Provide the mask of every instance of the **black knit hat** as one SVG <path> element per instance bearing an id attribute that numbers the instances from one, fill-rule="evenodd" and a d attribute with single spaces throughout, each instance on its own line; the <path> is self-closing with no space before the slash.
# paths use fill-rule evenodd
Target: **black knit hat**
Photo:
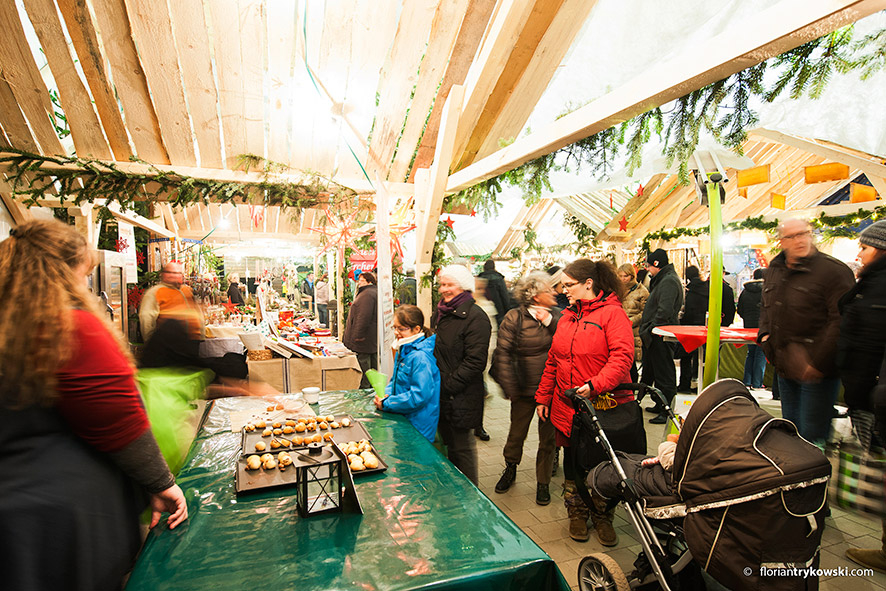
<path id="1" fill-rule="evenodd" d="M 880 250 L 886 250 L 886 221 L 880 221 L 873 223 L 862 231 L 859 237 L 859 243 L 871 246 Z"/>
<path id="2" fill-rule="evenodd" d="M 669 263 L 669 259 L 667 254 L 664 249 L 657 249 L 648 255 L 646 261 L 648 265 L 653 266 L 657 268 L 661 268 L 665 266 Z"/>

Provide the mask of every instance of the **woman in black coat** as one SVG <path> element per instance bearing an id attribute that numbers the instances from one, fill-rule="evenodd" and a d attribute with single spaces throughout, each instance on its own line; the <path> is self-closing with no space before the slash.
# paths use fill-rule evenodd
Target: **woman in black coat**
<path id="1" fill-rule="evenodd" d="M 877 382 L 880 365 L 886 349 L 886 220 L 871 225 L 862 232 L 859 238 L 860 246 L 859 259 L 863 266 L 857 284 L 841 298 L 838 305 L 842 318 L 838 343 L 837 362 L 844 387 L 844 398 L 854 427 L 865 445 L 870 445 L 874 421 L 873 408 L 870 395 Z"/>
<path id="2" fill-rule="evenodd" d="M 478 484 L 478 466 L 476 444 L 471 430 L 481 427 L 483 406 L 486 393 L 483 376 L 487 363 L 491 324 L 487 314 L 476 304 L 472 295 L 474 280 L 470 272 L 461 265 L 450 265 L 441 270 L 439 278 L 439 291 L 442 297 L 431 323 L 436 333 L 435 357 L 441 374 L 440 415 L 438 427 L 451 462 L 476 485 Z"/>
<path id="3" fill-rule="evenodd" d="M 376 276 L 370 272 L 363 272 L 357 280 L 357 292 L 349 310 L 346 326 L 343 333 L 342 341 L 345 346 L 356 354 L 358 362 L 363 372 L 360 385 L 361 390 L 371 387 L 365 373 L 370 369 L 378 369 L 378 357 L 377 348 L 378 340 L 377 301 L 378 293 Z"/>

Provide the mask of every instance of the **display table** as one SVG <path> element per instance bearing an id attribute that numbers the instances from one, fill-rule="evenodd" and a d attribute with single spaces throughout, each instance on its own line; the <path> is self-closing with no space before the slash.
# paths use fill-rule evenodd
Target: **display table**
<path id="1" fill-rule="evenodd" d="M 698 385 L 703 384 L 704 357 L 704 350 L 702 346 L 707 342 L 707 327 L 692 325 L 667 325 L 653 328 L 653 333 L 662 336 L 666 341 L 679 342 L 687 352 L 698 350 L 699 365 L 698 363 Z M 738 328 L 720 327 L 720 344 L 729 343 L 739 345 L 755 344 L 758 332 L 757 328 Z"/>
<path id="2" fill-rule="evenodd" d="M 177 480 L 188 498 L 189 520 L 170 532 L 163 524 L 150 533 L 128 583 L 127 590 L 223 590 L 262 589 L 347 590 L 353 589 L 400 590 L 428 587 L 438 590 L 570 589 L 551 558 L 456 469 L 400 415 L 375 411 L 371 393 L 360 391 L 321 393 L 318 414 L 348 413 L 364 423 L 388 468 L 384 473 L 356 478 L 356 487 L 365 515 L 346 514 L 298 517 L 294 489 L 280 489 L 237 497 L 234 491 L 234 465 L 239 451 L 240 434 L 230 432 L 229 411 L 265 408 L 265 400 L 249 398 L 224 398 L 209 403 L 200 429 Z"/>

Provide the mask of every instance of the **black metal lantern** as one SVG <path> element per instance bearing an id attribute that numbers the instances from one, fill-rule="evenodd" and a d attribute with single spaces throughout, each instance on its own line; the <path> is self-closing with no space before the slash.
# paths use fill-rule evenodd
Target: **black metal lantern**
<path id="1" fill-rule="evenodd" d="M 293 458 L 297 474 L 297 504 L 300 515 L 304 517 L 330 512 L 343 512 L 343 498 L 342 494 L 344 463 L 343 454 L 333 445 L 326 445 L 319 443 L 313 443 L 308 446 L 307 454 L 295 454 Z"/>

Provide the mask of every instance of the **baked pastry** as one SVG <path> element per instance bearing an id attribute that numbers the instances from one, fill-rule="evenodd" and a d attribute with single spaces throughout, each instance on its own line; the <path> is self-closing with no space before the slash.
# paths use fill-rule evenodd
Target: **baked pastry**
<path id="1" fill-rule="evenodd" d="M 255 423 L 255 427 L 258 429 L 263 429 L 267 426 L 265 421 L 263 420 L 262 420 Z"/>
<path id="2" fill-rule="evenodd" d="M 244 426 L 244 430 L 247 432 L 251 432 L 255 431 L 256 427 L 254 424 L 249 423 Z"/>
<path id="3" fill-rule="evenodd" d="M 296 421 L 289 419 L 284 422 L 284 426 L 294 427 L 296 425 Z"/>
<path id="4" fill-rule="evenodd" d="M 341 425 L 344 427 L 349 427 L 351 424 L 351 419 L 347 417 L 346 417 L 341 420 Z"/>
<path id="5" fill-rule="evenodd" d="M 282 429 L 278 428 L 274 428 L 272 432 L 273 432 L 274 435 L 278 435 L 278 436 L 282 434 Z"/>
<path id="6" fill-rule="evenodd" d="M 282 423 L 278 421 L 279 422 L 274 422 L 272 425 L 273 428 L 277 429 L 282 427 Z"/>
<path id="7" fill-rule="evenodd" d="M 312 441 L 318 443 L 322 441 L 322 437 L 320 434 L 316 434 L 312 437 Z"/>
<path id="8" fill-rule="evenodd" d="M 331 433 L 325 433 L 323 436 L 323 440 L 328 441 L 333 441 L 333 434 Z"/>
<path id="9" fill-rule="evenodd" d="M 275 438 L 270 441 L 270 445 L 271 449 L 279 449 L 281 446 L 281 442 L 277 439 Z"/>
<path id="10" fill-rule="evenodd" d="M 262 467 L 266 470 L 271 470 L 276 468 L 277 466 L 277 462 L 272 458 L 262 463 Z"/>
<path id="11" fill-rule="evenodd" d="M 295 436 L 292 441 L 292 445 L 299 446 L 303 445 L 304 439 L 302 436 Z"/>
<path id="12" fill-rule="evenodd" d="M 269 453 L 265 453 L 260 456 L 260 459 L 262 463 L 263 463 L 270 459 L 273 459 L 273 455 Z"/>
<path id="13" fill-rule="evenodd" d="M 265 451 L 267 448 L 267 444 L 263 441 L 259 441 L 255 443 L 255 450 L 258 451 Z"/>
<path id="14" fill-rule="evenodd" d="M 316 424 L 314 423 L 308 423 L 306 426 L 306 430 L 309 431 L 315 431 L 316 429 Z"/>
<path id="15" fill-rule="evenodd" d="M 362 460 L 367 469 L 373 469 L 378 468 L 379 464 L 377 457 L 373 454 L 369 452 L 363 452 L 361 455 Z"/>
<path id="16" fill-rule="evenodd" d="M 354 459 L 350 463 L 350 469 L 353 471 L 361 471 L 365 470 L 366 466 L 364 464 L 362 460 L 359 456 L 354 456 Z"/>
<path id="17" fill-rule="evenodd" d="M 291 443 L 291 441 L 284 438 L 280 438 L 278 441 L 279 441 L 281 447 L 286 447 L 286 448 L 290 447 Z"/>
<path id="18" fill-rule="evenodd" d="M 335 418 L 333 415 L 329 415 L 325 417 L 325 421 L 327 422 L 331 422 L 335 420 Z"/>
<path id="19" fill-rule="evenodd" d="M 246 467 L 247 470 L 258 470 L 261 466 L 261 461 L 258 455 L 249 455 L 246 461 L 247 466 Z"/>
<path id="20" fill-rule="evenodd" d="M 290 434 L 294 432 L 294 427 L 292 426 L 287 426 L 289 425 L 282 427 L 282 433 L 285 434 Z"/>
<path id="21" fill-rule="evenodd" d="M 325 430 L 329 428 L 329 426 L 327 422 L 323 421 L 318 423 L 318 428 L 321 430 Z"/>
<path id="22" fill-rule="evenodd" d="M 262 433 L 262 437 L 270 437 L 272 434 L 272 429 L 266 427 Z"/>
<path id="23" fill-rule="evenodd" d="M 341 427 L 341 425 L 340 423 L 336 421 L 333 421 L 329 423 L 329 427 L 332 429 L 337 429 Z"/>

